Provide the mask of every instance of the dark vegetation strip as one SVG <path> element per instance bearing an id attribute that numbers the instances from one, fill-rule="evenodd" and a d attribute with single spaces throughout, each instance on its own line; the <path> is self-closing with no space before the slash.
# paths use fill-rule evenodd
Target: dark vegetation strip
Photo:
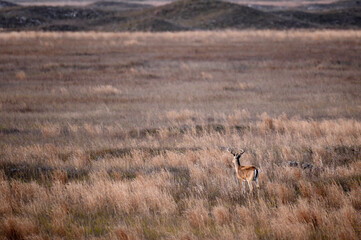
<path id="1" fill-rule="evenodd" d="M 88 152 L 89 156 L 91 160 L 100 160 L 106 157 L 106 156 L 119 157 L 129 156 L 133 153 L 137 151 L 139 151 L 149 155 L 151 157 L 164 154 L 168 151 L 180 153 L 184 153 L 188 151 L 198 151 L 202 149 L 202 148 L 197 147 L 189 148 L 173 148 L 169 147 L 159 148 L 144 147 L 140 147 L 138 148 L 121 148 L 105 149 L 93 151 Z"/>
<path id="2" fill-rule="evenodd" d="M 165 171 L 171 173 L 176 180 L 181 181 L 185 180 L 189 181 L 190 177 L 190 173 L 188 168 L 184 167 L 161 166 L 146 166 L 144 167 L 133 167 L 127 168 L 117 167 L 110 169 L 107 171 L 110 177 L 116 180 L 130 180 L 135 178 L 139 174 L 150 174 L 157 173 L 163 171 Z"/>
<path id="3" fill-rule="evenodd" d="M 336 176 L 325 179 L 320 180 L 322 181 L 317 181 L 316 184 L 318 184 L 322 183 L 326 185 L 331 184 L 336 184 L 342 187 L 343 191 L 347 192 L 351 191 L 352 186 L 356 184 L 356 185 L 361 186 L 361 174 L 357 174 L 353 175 L 341 176 Z"/>
<path id="4" fill-rule="evenodd" d="M 197 125 L 193 126 L 185 125 L 178 127 L 168 127 L 167 129 L 171 135 L 185 134 L 191 132 L 195 131 L 195 133 L 199 135 L 201 134 L 215 132 L 223 134 L 225 134 L 228 128 L 231 133 L 243 133 L 248 130 L 250 130 L 250 126 L 240 125 L 235 125 L 227 127 L 227 126 L 220 124 L 206 124 L 204 125 Z M 164 129 L 160 128 L 149 128 L 147 129 L 136 129 L 129 131 L 127 135 L 132 138 L 140 138 L 144 137 L 148 135 L 153 136 L 159 136 L 159 132 Z"/>
<path id="5" fill-rule="evenodd" d="M 243 134 L 245 131 L 250 130 L 250 126 L 240 125 L 227 126 L 220 124 L 207 124 L 203 125 L 198 125 L 192 126 L 186 125 L 166 128 L 169 132 L 169 134 L 175 136 L 181 134 L 185 134 L 190 132 L 194 132 L 199 135 L 201 134 L 215 132 L 225 134 L 228 130 L 232 133 L 236 133 Z M 164 128 L 147 128 L 143 129 L 134 129 L 127 132 L 123 135 L 123 137 L 137 138 L 142 138 L 148 136 L 160 136 L 160 131 L 164 130 Z M 31 133 L 29 130 L 25 131 L 15 128 L 9 128 L 0 126 L 0 134 L 8 135 L 8 134 Z M 65 133 L 69 132 L 66 126 L 63 126 L 61 132 L 65 134 Z M 121 135 L 117 135 L 117 137 L 122 137 Z M 21 112 L 24 110 L 18 110 Z M 32 110 L 27 109 L 31 112 Z"/>
<path id="6" fill-rule="evenodd" d="M 18 134 L 22 132 L 18 129 L 16 128 L 2 128 L 0 125 L 0 134 L 6 134 L 4 135 L 11 134 Z"/>
<path id="7" fill-rule="evenodd" d="M 21 163 L 4 162 L 0 162 L 0 169 L 4 171 L 5 175 L 9 179 L 15 179 L 20 180 L 26 182 L 34 181 L 43 182 L 47 182 L 47 180 L 52 179 L 56 174 L 61 174 L 64 181 L 77 180 L 82 180 L 87 178 L 89 171 L 88 169 L 79 169 L 75 167 L 70 167 L 56 168 L 45 165 L 37 164 L 31 164 L 23 162 Z"/>
<path id="8" fill-rule="evenodd" d="M 58 168 L 45 165 L 35 164 L 31 164 L 23 162 L 22 163 L 0 162 L 0 170 L 3 170 L 8 180 L 12 179 L 26 182 L 35 181 L 42 183 L 52 182 L 49 180 L 56 179 L 61 180 L 65 182 L 77 180 L 87 180 L 89 175 L 90 169 L 71 167 L 62 167 Z M 188 182 L 190 178 L 189 168 L 184 167 L 162 166 L 146 166 L 144 167 L 135 167 L 125 168 L 117 167 L 109 169 L 107 172 L 110 178 L 114 180 L 130 180 L 136 178 L 137 175 L 142 174 L 147 174 L 147 175 L 164 171 L 171 173 L 176 181 L 183 182 Z"/>
<path id="9" fill-rule="evenodd" d="M 63 167 L 51 167 L 46 164 L 22 162 L 18 163 L 14 163 L 9 161 L 0 161 L 0 170 L 3 170 L 5 175 L 9 179 L 16 179 L 27 182 L 32 181 L 44 182 L 55 177 L 64 181 L 87 180 L 91 168 L 79 168 L 71 166 Z M 137 148 L 122 148 L 106 149 L 91 151 L 87 152 L 89 160 L 97 161 L 109 157 L 120 157 L 131 156 L 135 152 L 143 152 L 147 157 L 151 157 L 164 154 L 168 152 L 185 153 L 189 151 L 199 151 L 203 149 L 199 147 L 187 148 L 174 148 L 168 147 L 160 148 L 141 147 Z M 108 175 L 115 180 L 133 179 L 140 174 L 150 174 L 162 171 L 170 172 L 174 177 L 181 181 L 189 178 L 189 170 L 184 167 L 162 166 L 144 166 L 140 167 L 133 167 L 125 168 L 117 167 L 108 170 Z M 360 146 L 336 146 L 329 149 L 323 163 L 333 167 L 347 165 L 360 159 L 361 155 Z M 356 176 L 335 177 L 328 179 L 324 179 L 325 183 L 335 183 L 341 185 L 345 192 L 351 189 L 352 184 L 357 184 L 361 185 L 361 175 L 354 175 Z M 58 153 L 59 158 L 65 161 L 73 154 Z M 319 173 L 323 169 L 309 167 L 310 175 Z M 312 151 L 308 149 L 305 153 L 307 156 L 308 162 L 312 162 Z M 300 162 L 297 167 L 303 166 Z M 317 181 L 321 180 L 317 178 Z"/>

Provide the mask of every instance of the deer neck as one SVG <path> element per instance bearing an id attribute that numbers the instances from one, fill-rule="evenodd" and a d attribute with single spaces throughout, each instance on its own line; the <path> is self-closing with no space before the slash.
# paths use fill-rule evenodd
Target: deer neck
<path id="1" fill-rule="evenodd" d="M 234 162 L 234 166 L 237 174 L 239 171 L 239 169 L 241 166 L 239 159 L 235 158 L 233 164 Z"/>

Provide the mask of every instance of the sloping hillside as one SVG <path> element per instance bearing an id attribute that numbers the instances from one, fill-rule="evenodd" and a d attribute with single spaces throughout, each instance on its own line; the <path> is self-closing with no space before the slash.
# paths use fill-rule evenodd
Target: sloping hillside
<path id="1" fill-rule="evenodd" d="M 210 29 L 220 29 L 229 28 L 238 29 L 253 28 L 257 29 L 272 28 L 276 28 L 280 29 L 287 28 L 305 28 L 312 27 L 312 25 L 298 20 L 294 20 L 273 14 L 260 11 L 249 7 L 227 2 L 215 0 L 182 0 L 162 6 L 135 12 L 131 13 L 126 16 L 126 21 L 119 23 L 119 30 L 144 31 L 163 31 L 192 30 L 201 29 L 205 30 Z M 159 25 L 153 22 L 161 23 Z"/>

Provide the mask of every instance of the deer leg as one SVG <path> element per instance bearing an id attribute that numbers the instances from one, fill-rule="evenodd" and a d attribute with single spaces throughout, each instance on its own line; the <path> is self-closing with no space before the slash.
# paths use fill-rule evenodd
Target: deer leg
<path id="1" fill-rule="evenodd" d="M 241 185 L 241 190 L 242 194 L 244 194 L 246 189 L 245 188 L 245 183 L 243 179 L 240 179 Z"/>
<path id="2" fill-rule="evenodd" d="M 253 190 L 252 181 L 247 180 L 247 183 L 249 187 L 251 193 Z"/>

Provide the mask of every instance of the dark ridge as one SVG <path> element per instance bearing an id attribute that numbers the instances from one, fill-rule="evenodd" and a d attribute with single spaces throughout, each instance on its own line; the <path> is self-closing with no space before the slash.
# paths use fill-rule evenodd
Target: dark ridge
<path id="1" fill-rule="evenodd" d="M 274 13 L 282 17 L 292 19 L 296 19 L 304 22 L 308 24 L 320 27 L 329 28 L 361 28 L 361 8 L 354 8 L 352 9 L 333 10 L 321 13 L 317 12 L 291 11 L 281 11 Z"/>
<path id="2" fill-rule="evenodd" d="M 31 6 L 27 7 L 18 7 L 12 10 L 10 9 L 8 12 L 9 15 L 21 15 L 27 17 L 33 17 L 42 19 L 47 20 L 58 20 L 81 19 L 90 19 L 99 17 L 104 14 L 100 11 L 98 11 L 91 9 L 84 8 L 62 7 L 40 6 Z"/>
<path id="3" fill-rule="evenodd" d="M 83 21 L 95 19 L 100 17 L 104 15 L 104 12 L 91 9 L 82 8 L 60 7 L 38 6 L 30 6 L 22 7 L 24 6 L 19 7 L 9 8 L 0 9 L 0 28 L 11 29 L 17 28 L 18 29 L 32 29 L 37 26 L 46 25 L 50 25 L 55 22 L 60 21 L 68 20 L 72 26 L 72 28 L 76 28 L 79 25 L 83 24 Z"/>
<path id="4" fill-rule="evenodd" d="M 301 10 L 314 11 L 320 11 L 337 10 L 353 8 L 360 8 L 361 6 L 361 1 L 359 0 L 348 0 L 344 1 L 338 1 L 330 3 L 324 4 L 308 4 L 298 7 L 297 9 Z"/>
<path id="5" fill-rule="evenodd" d="M 355 8 L 360 8 L 361 6 L 361 1 L 359 0 L 347 0 L 345 1 L 337 1 L 329 3 L 310 3 L 295 7 L 290 7 L 279 5 L 271 5 L 257 4 L 257 2 L 250 4 L 246 5 L 248 6 L 262 11 L 268 11 L 268 12 L 284 10 L 286 11 L 291 10 L 295 10 L 311 12 L 320 12 L 334 10 L 350 9 Z"/>
<path id="6" fill-rule="evenodd" d="M 11 7 L 19 6 L 17 4 L 7 1 L 0 1 L 0 8 Z"/>

